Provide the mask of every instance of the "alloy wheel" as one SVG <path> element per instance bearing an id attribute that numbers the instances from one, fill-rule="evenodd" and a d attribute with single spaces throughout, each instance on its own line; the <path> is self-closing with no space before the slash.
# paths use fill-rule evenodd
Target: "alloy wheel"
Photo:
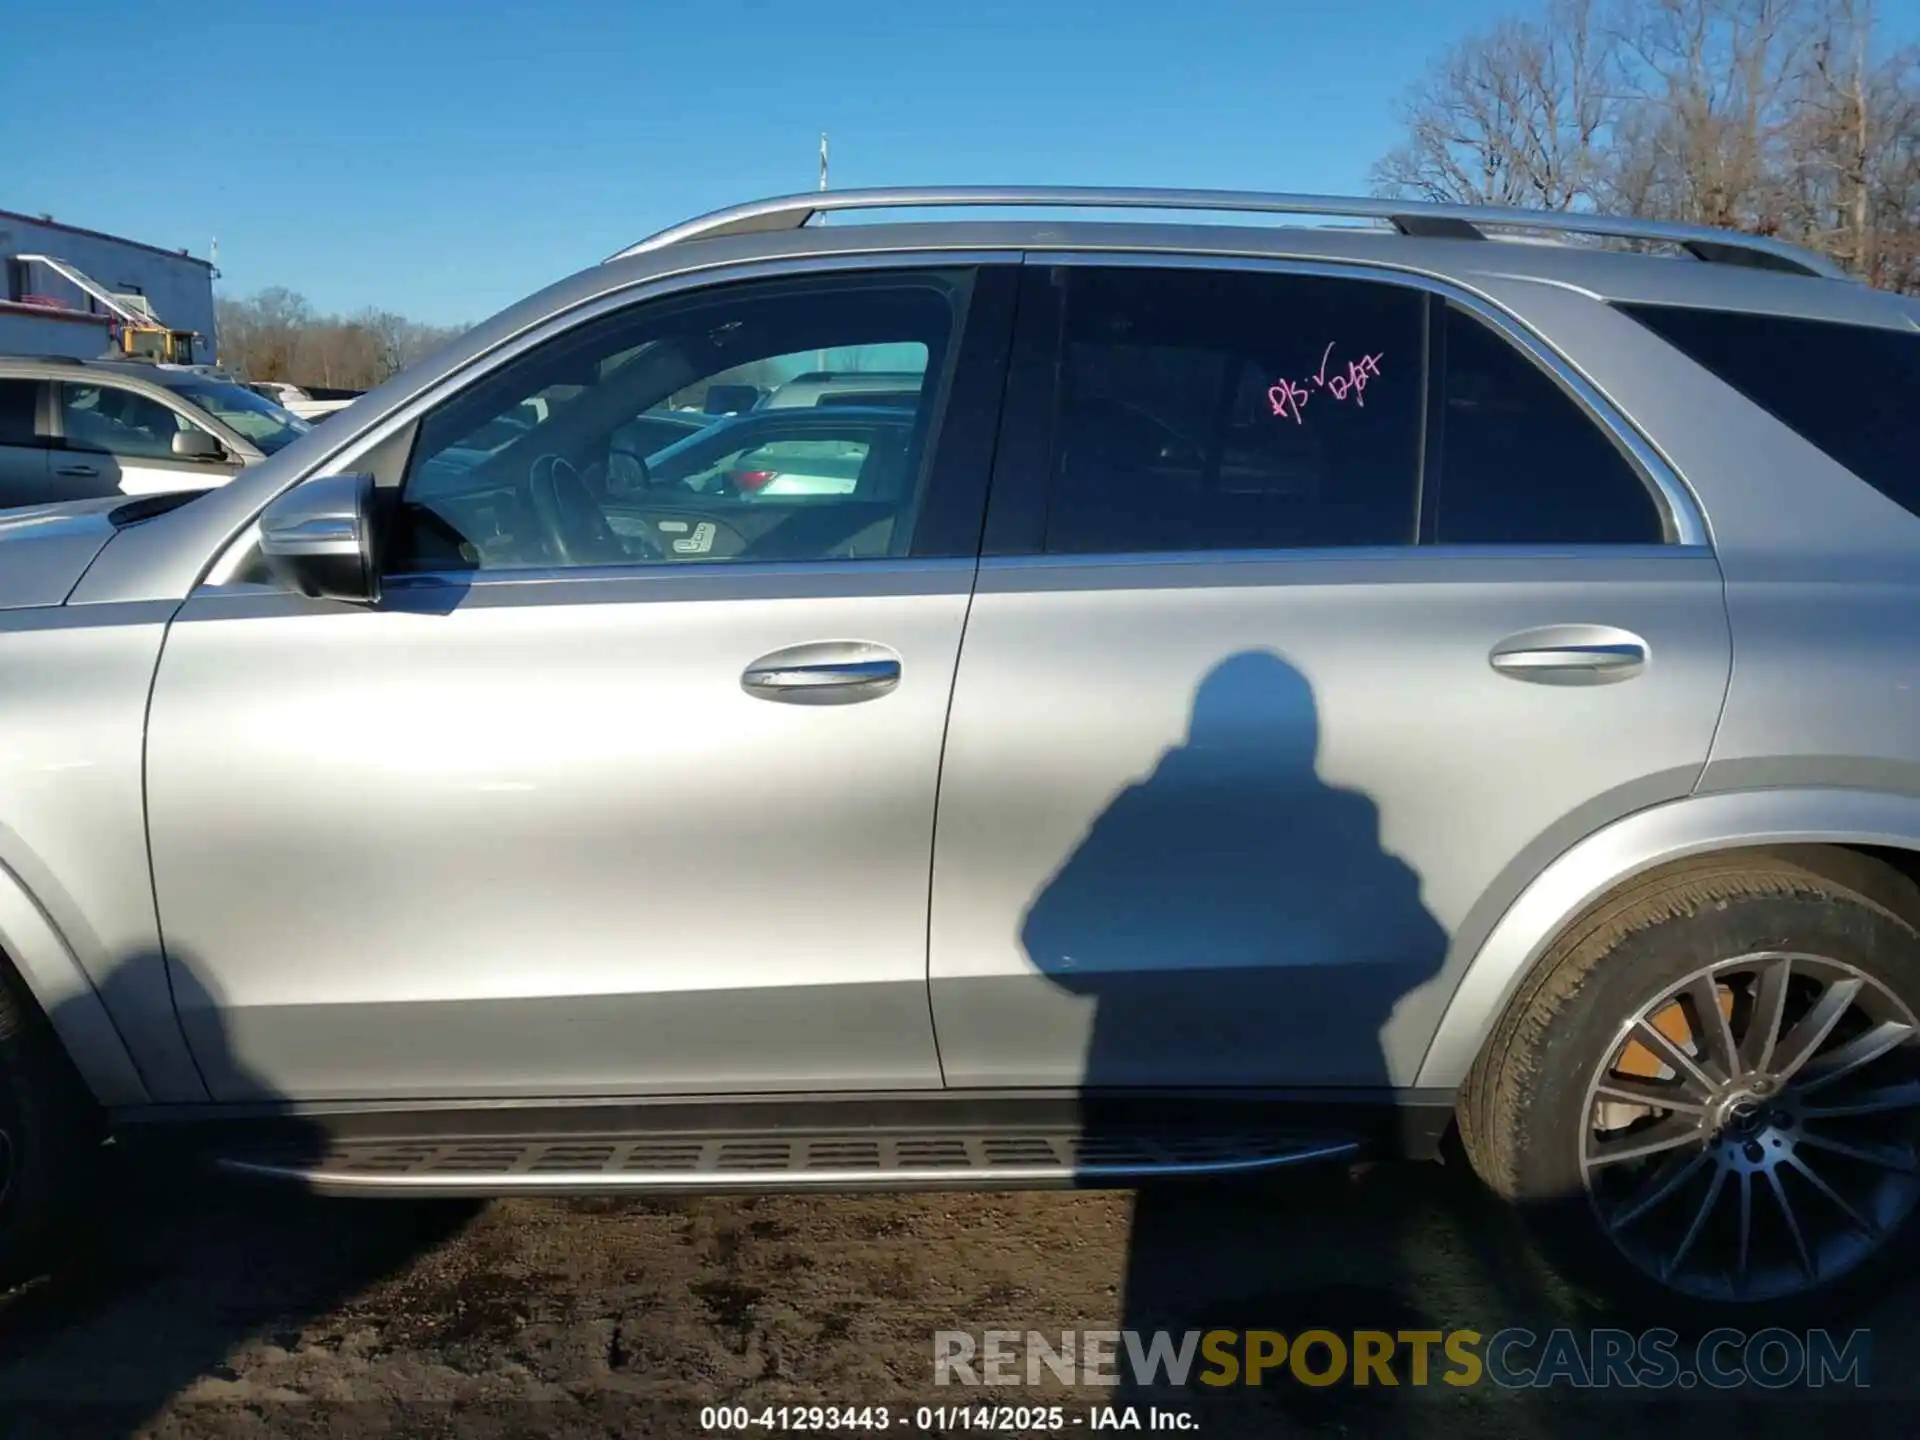
<path id="1" fill-rule="evenodd" d="M 1782 1300 L 1824 1286 L 1857 1267 L 1894 1236 L 1920 1196 L 1920 1023 L 1891 991 L 1861 970 L 1828 957 L 1765 951 L 1719 961 L 1671 986 L 1624 1025 L 1587 1088 L 1580 1154 L 1583 1182 L 1604 1233 L 1628 1260 L 1665 1287 L 1703 1300 Z"/>

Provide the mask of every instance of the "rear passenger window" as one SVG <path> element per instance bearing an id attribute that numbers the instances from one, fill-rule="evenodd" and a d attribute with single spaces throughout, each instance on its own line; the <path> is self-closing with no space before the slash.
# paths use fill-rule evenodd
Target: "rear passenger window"
<path id="1" fill-rule="evenodd" d="M 1920 513 L 1920 333 L 1835 322 L 1679 307 L 1627 304 L 1618 306 L 1906 510 Z"/>
<path id="2" fill-rule="evenodd" d="M 1045 539 L 1047 553 L 1117 553 L 1411 544 L 1415 538 L 1422 411 L 1422 295 L 1411 289 L 1354 280 L 1258 273 L 1116 267 L 1057 271 L 1066 293 Z"/>
<path id="3" fill-rule="evenodd" d="M 1660 509 L 1637 469 L 1602 428 L 1551 377 L 1511 343 L 1473 316 L 1449 304 L 1444 311 L 1444 411 L 1435 428 L 1436 458 L 1429 477 L 1432 538 L 1438 543 L 1548 545 L 1663 543 L 1665 527 Z"/>

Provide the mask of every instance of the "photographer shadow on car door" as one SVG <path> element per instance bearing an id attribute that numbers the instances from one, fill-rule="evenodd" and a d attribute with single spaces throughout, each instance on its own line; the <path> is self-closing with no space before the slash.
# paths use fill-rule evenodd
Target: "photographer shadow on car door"
<path id="1" fill-rule="evenodd" d="M 1311 683 L 1300 670 L 1268 649 L 1236 652 L 1210 669 L 1195 691 L 1186 737 L 1108 805 L 1025 913 L 1020 934 L 1029 959 L 1055 984 L 1091 1002 L 1090 1029 L 1081 1091 L 1084 1122 L 1100 1125 L 1119 1090 L 1261 1085 L 1262 1055 L 1274 1056 L 1270 1074 L 1298 1089 L 1301 1074 L 1327 1071 L 1325 1084 L 1387 1102 L 1392 1084 L 1380 1037 L 1400 999 L 1439 971 L 1448 935 L 1423 903 L 1417 872 L 1383 847 L 1376 802 L 1320 778 L 1321 723 Z M 1187 1331 L 1310 1328 L 1425 1328 L 1385 1254 L 1353 1255 L 1311 1253 L 1323 1203 L 1301 1208 L 1264 1186 L 1187 1186 L 1143 1187 L 1134 1206 L 1118 1325 L 1146 1345 L 1163 1329 L 1179 1349 Z M 1206 1366 L 1197 1354 L 1184 1387 L 1135 1384 L 1124 1345 L 1119 1352 L 1120 1397 L 1218 1404 L 1237 1415 L 1262 1392 L 1212 1390 L 1195 1382 Z M 1267 1404 L 1304 1391 L 1283 1374 L 1268 1374 Z"/>

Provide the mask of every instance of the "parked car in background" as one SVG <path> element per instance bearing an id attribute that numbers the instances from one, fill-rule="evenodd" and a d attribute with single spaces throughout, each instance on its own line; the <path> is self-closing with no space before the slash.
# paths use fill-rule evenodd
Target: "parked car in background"
<path id="1" fill-rule="evenodd" d="M 921 371 L 886 371 L 852 372 L 809 371 L 773 387 L 754 408 L 775 409 L 843 404 L 911 407 L 918 403 L 925 376 Z"/>
<path id="2" fill-rule="evenodd" d="M 878 490 L 881 467 L 898 465 L 906 456 L 915 416 L 913 408 L 857 407 L 848 405 L 806 410 L 793 409 L 753 411 L 714 423 L 647 456 L 641 490 L 626 489 L 655 501 L 671 497 L 676 489 L 689 496 L 720 496 L 746 500 L 801 495 L 850 495 L 865 485 Z"/>
<path id="3" fill-rule="evenodd" d="M 201 369 L 128 361 L 91 361 L 0 356 L 0 508 L 99 496 L 213 488 L 304 434 L 311 425 L 250 389 Z"/>
<path id="4" fill-rule="evenodd" d="M 1904 1271 L 1920 1210 L 1920 346 L 1911 301 L 1854 284 L 1821 257 L 1766 238 L 1605 216 L 1222 192 L 967 190 L 812 193 L 728 210 L 659 234 L 487 321 L 226 487 L 176 504 L 59 506 L 0 528 L 0 1256 L 16 1264 L 69 1212 L 99 1141 L 205 1151 L 232 1172 L 349 1195 L 547 1194 L 1120 1184 L 1455 1153 L 1524 1218 L 1545 1261 L 1578 1284 L 1746 1321 L 1843 1302 Z M 822 352 L 871 373 L 911 344 L 928 356 L 922 377 L 708 423 L 661 409 L 719 377 L 804 373 Z M 66 389 L 121 388 L 163 409 L 160 437 L 198 423 L 172 390 L 79 366 L 33 374 L 11 423 L 70 457 Z M 1187 224 L 1198 210 L 1372 219 L 1381 230 Z M 1135 210 L 1131 223 L 967 218 L 984 204 Z M 940 209 L 938 222 L 809 226 L 820 210 Z M 1516 225 L 1581 243 L 1493 244 Z"/>

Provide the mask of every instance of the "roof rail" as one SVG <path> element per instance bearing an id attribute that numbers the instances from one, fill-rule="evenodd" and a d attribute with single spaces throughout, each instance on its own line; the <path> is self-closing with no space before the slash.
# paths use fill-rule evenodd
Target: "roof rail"
<path id="1" fill-rule="evenodd" d="M 1379 198 L 1212 190 L 1076 187 L 992 187 L 972 186 L 804 192 L 725 208 L 660 231 L 607 258 L 612 260 L 660 249 L 689 240 L 797 229 L 824 213 L 868 209 L 1021 206 L 1181 210 L 1313 215 L 1385 221 L 1406 236 L 1486 240 L 1482 225 L 1671 243 L 1704 261 L 1837 279 L 1851 278 L 1829 258 L 1781 241 L 1715 228 L 1607 215 Z"/>

